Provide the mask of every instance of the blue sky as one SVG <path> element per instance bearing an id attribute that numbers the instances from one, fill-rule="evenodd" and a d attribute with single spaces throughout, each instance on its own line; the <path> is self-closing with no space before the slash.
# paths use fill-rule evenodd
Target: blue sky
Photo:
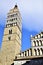
<path id="1" fill-rule="evenodd" d="M 43 31 L 43 0 L 0 0 L 0 47 L 2 43 L 3 31 L 4 33 L 4 28 L 6 21 L 7 14 L 10 9 L 14 7 L 17 2 L 17 4 L 19 9 L 22 17 L 22 50 L 26 50 L 27 49 L 31 46 L 30 43 L 31 45 L 30 40 L 30 35 L 34 35 L 33 36 L 41 31 Z"/>

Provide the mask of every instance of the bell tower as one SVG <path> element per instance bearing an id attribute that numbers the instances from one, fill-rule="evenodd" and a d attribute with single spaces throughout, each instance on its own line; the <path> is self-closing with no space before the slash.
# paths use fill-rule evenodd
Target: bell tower
<path id="1" fill-rule="evenodd" d="M 17 5 L 15 5 L 15 7 L 8 12 L 7 16 L 7 20 L 5 28 L 4 33 L 2 44 L 2 50 L 6 57 L 6 61 L 7 65 L 10 65 L 10 62 L 11 64 L 16 54 L 18 54 L 21 50 L 21 38 L 22 28 L 21 15 L 20 13 Z"/>

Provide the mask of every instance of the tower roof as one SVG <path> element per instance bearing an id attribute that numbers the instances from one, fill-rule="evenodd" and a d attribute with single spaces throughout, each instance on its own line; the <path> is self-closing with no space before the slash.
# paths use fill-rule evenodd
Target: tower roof
<path id="1" fill-rule="evenodd" d="M 14 7 L 14 9 L 17 9 L 18 8 L 17 3 Z"/>
<path id="2" fill-rule="evenodd" d="M 17 8 L 18 6 L 16 4 L 14 8 Z"/>

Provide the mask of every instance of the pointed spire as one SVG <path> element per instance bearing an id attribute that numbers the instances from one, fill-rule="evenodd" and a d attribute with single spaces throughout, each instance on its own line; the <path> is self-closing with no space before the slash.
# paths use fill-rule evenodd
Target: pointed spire
<path id="1" fill-rule="evenodd" d="M 18 7 L 17 4 L 17 2 L 14 8 L 17 8 Z"/>

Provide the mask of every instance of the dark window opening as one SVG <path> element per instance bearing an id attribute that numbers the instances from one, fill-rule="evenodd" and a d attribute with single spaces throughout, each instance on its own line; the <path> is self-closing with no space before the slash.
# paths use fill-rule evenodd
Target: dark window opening
<path id="1" fill-rule="evenodd" d="M 29 55 L 29 49 L 28 51 L 28 57 Z"/>
<path id="2" fill-rule="evenodd" d="M 21 53 L 19 53 L 19 54 L 21 58 Z"/>
<path id="3" fill-rule="evenodd" d="M 34 46 L 36 46 L 36 42 L 34 40 L 33 43 L 34 41 Z"/>
<path id="4" fill-rule="evenodd" d="M 11 37 L 8 37 L 9 40 L 11 40 Z"/>
<path id="5" fill-rule="evenodd" d="M 22 52 L 23 56 L 24 58 L 24 52 Z"/>
<path id="6" fill-rule="evenodd" d="M 41 48 L 42 53 L 43 55 L 43 48 Z"/>
<path id="7" fill-rule="evenodd" d="M 31 55 L 32 57 L 32 49 L 30 49 Z"/>
<path id="8" fill-rule="evenodd" d="M 37 43 L 39 47 L 39 41 L 37 39 Z"/>
<path id="9" fill-rule="evenodd" d="M 37 49 L 39 54 L 40 56 L 40 51 L 41 50 Z"/>
<path id="10" fill-rule="evenodd" d="M 26 50 L 25 52 L 25 57 L 26 55 Z"/>
<path id="11" fill-rule="evenodd" d="M 12 20 L 13 22 L 13 19 Z"/>
<path id="12" fill-rule="evenodd" d="M 9 30 L 9 34 L 12 34 L 12 30 Z"/>
<path id="13" fill-rule="evenodd" d="M 42 41 L 40 39 L 40 43 L 42 47 Z"/>
<path id="14" fill-rule="evenodd" d="M 34 49 L 36 57 L 37 55 L 37 50 L 35 49 Z"/>
<path id="15" fill-rule="evenodd" d="M 15 59 L 17 59 L 17 56 L 15 56 Z"/>

